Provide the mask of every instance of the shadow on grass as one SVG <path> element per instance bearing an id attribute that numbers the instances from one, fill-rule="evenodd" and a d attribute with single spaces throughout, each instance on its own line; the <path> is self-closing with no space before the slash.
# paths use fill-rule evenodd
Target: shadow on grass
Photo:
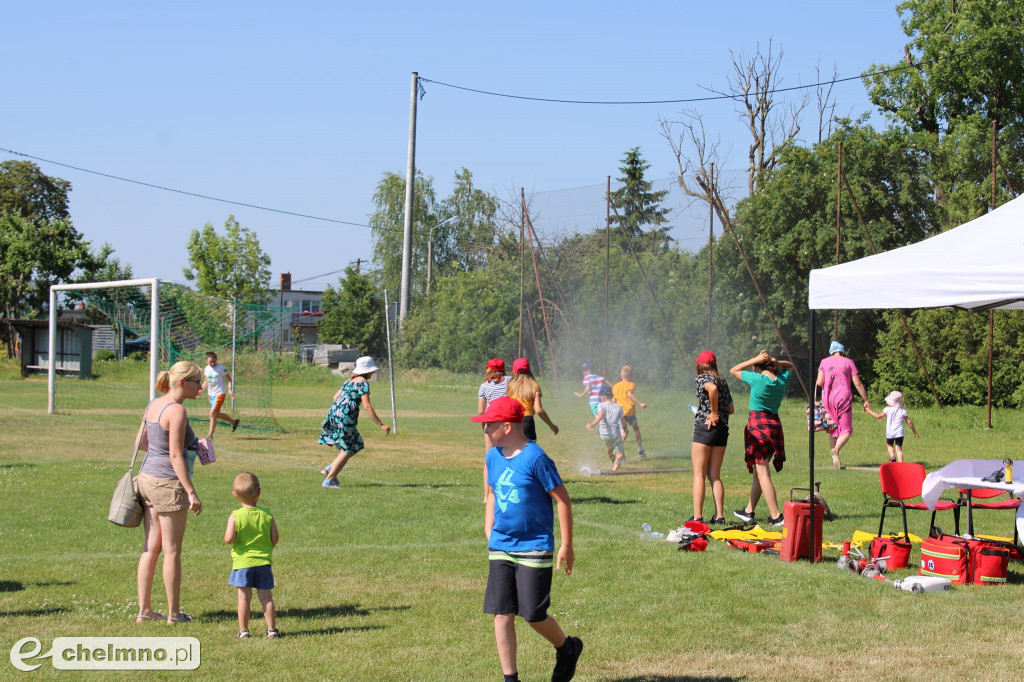
<path id="1" fill-rule="evenodd" d="M 572 497 L 572 504 L 584 504 L 591 503 L 617 505 L 631 505 L 638 504 L 638 500 L 623 500 L 612 498 L 605 496 L 592 496 L 588 497 Z"/>
<path id="2" fill-rule="evenodd" d="M 42 608 L 13 611 L 0 611 L 0 618 L 27 616 L 38 616 L 61 615 L 67 613 L 69 610 L 62 607 Z"/>
<path id="3" fill-rule="evenodd" d="M 26 585 L 19 581 L 5 580 L 0 580 L 0 593 L 24 591 Z M 27 583 L 28 585 L 38 587 L 65 586 L 75 585 L 75 581 L 63 581 L 53 580 L 51 581 L 40 581 Z"/>
<path id="4" fill-rule="evenodd" d="M 366 626 L 338 627 L 328 627 L 304 630 L 294 631 L 288 630 L 284 631 L 284 636 L 290 637 L 317 636 L 335 635 L 356 632 L 379 630 L 386 629 L 381 625 Z"/>
<path id="5" fill-rule="evenodd" d="M 294 608 L 284 609 L 277 612 L 277 617 L 299 620 L 329 617 L 359 616 L 363 617 L 368 616 L 376 612 L 393 611 L 409 611 L 411 606 L 392 606 L 368 608 L 355 604 L 339 604 L 341 605 L 304 608 Z M 237 611 L 218 610 L 201 613 L 202 620 L 215 621 L 233 621 L 237 619 Z M 259 614 L 258 600 L 254 597 L 255 612 Z M 341 631 L 352 630 L 357 628 L 326 628 Z"/>
<path id="6" fill-rule="evenodd" d="M 717 676 L 712 677 L 708 676 L 675 676 L 656 675 L 652 676 L 635 676 L 620 678 L 614 678 L 614 682 L 736 682 L 749 678 L 743 677 Z"/>
<path id="7" fill-rule="evenodd" d="M 21 468 L 33 468 L 37 466 L 35 463 L 15 463 L 11 464 L 0 464 L 0 470 L 12 469 Z"/>

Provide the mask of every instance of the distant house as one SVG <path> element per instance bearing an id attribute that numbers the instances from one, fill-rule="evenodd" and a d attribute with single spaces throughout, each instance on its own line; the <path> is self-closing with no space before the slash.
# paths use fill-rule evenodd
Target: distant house
<path id="1" fill-rule="evenodd" d="M 291 314 L 284 319 L 279 330 L 281 347 L 287 349 L 291 349 L 293 344 L 293 330 L 298 330 L 302 336 L 302 344 L 318 344 L 318 338 L 317 321 L 322 318 L 321 303 L 323 296 L 323 291 L 297 290 L 291 288 L 291 273 L 282 273 L 276 299 L 271 302 L 275 305 L 292 309 Z"/>

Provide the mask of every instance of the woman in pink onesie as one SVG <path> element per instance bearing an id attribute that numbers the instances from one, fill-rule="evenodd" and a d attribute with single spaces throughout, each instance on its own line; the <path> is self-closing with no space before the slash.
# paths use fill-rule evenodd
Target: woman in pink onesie
<path id="1" fill-rule="evenodd" d="M 853 361 L 844 356 L 845 347 L 837 341 L 832 341 L 829 350 L 829 356 L 822 360 L 819 366 L 816 384 L 822 388 L 822 402 L 825 409 L 839 427 L 829 433 L 830 451 L 834 469 L 841 469 L 840 451 L 848 441 L 852 433 L 852 418 L 853 396 L 851 384 L 856 388 L 863 401 L 865 408 L 869 407 L 866 390 L 858 374 L 858 370 Z"/>

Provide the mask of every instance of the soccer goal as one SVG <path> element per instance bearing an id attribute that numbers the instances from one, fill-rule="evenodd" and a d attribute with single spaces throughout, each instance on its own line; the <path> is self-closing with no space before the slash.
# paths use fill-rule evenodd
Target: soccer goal
<path id="1" fill-rule="evenodd" d="M 60 376 L 55 362 L 48 365 L 48 412 L 74 413 L 137 414 L 140 406 L 156 396 L 156 377 L 160 371 L 183 359 L 203 367 L 207 351 L 217 352 L 219 362 L 228 368 L 234 381 L 235 400 L 221 409 L 242 421 L 241 429 L 283 431 L 274 414 L 272 404 L 276 347 L 290 319 L 290 310 L 273 306 L 242 304 L 201 294 L 187 287 L 152 279 L 58 285 L 51 288 L 49 348 L 58 348 L 55 311 L 74 309 L 81 320 L 94 328 L 92 373 L 88 376 Z M 187 403 L 191 422 L 208 422 L 208 409 L 204 395 L 197 404 Z"/>

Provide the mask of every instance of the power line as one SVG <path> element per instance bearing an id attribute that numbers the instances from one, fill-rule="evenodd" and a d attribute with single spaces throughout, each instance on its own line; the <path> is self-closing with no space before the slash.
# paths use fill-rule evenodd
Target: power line
<path id="1" fill-rule="evenodd" d="M 371 225 L 318 216 L 268 207 L 201 194 L 118 176 L 40 157 L 0 147 L 0 151 L 46 163 L 120 181 L 160 190 L 213 201 L 302 218 L 351 226 L 373 228 Z"/>
<path id="2" fill-rule="evenodd" d="M 419 81 L 482 95 L 512 99 L 549 103 L 592 105 L 643 105 L 666 104 L 684 104 L 737 99 L 737 95 L 723 94 L 675 99 L 641 100 L 582 100 L 538 97 L 495 92 L 447 83 L 430 79 L 420 76 Z M 776 88 L 772 92 L 788 92 L 809 89 L 857 80 L 879 75 L 883 75 L 917 68 L 949 59 L 965 57 L 977 52 L 1024 40 L 1023 35 L 1009 39 L 980 46 L 973 49 L 931 59 L 864 73 L 860 75 L 783 88 Z"/>

